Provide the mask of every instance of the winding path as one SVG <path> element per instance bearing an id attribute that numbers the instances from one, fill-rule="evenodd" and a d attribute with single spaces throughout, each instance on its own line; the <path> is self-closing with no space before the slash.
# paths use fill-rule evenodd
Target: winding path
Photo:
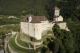
<path id="1" fill-rule="evenodd" d="M 11 48 L 9 44 L 8 45 L 9 51 L 12 53 L 19 53 L 17 52 L 13 49 Z"/>
<path id="2" fill-rule="evenodd" d="M 4 50 L 0 50 L 0 53 L 4 53 Z"/>
<path id="3" fill-rule="evenodd" d="M 15 41 L 16 45 L 17 45 L 22 48 L 27 49 L 35 49 L 33 48 L 28 48 L 21 45 L 17 42 L 18 33 L 15 38 Z M 39 45 L 41 46 L 35 47 L 38 48 L 42 46 L 44 45 Z"/>
<path id="4" fill-rule="evenodd" d="M 35 44 L 36 45 L 41 45 L 43 43 L 43 39 L 41 42 L 35 42 L 28 40 L 24 38 L 21 38 L 20 36 L 20 38 L 23 42 L 30 43 L 33 45 Z"/>

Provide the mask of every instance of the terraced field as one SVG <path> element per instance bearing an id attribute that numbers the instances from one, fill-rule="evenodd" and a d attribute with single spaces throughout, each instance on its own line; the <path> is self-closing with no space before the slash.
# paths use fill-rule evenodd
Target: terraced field
<path id="1" fill-rule="evenodd" d="M 15 35 L 10 39 L 9 43 L 10 47 L 14 49 L 16 51 L 20 53 L 27 53 L 25 52 L 30 53 L 35 53 L 41 48 L 36 49 L 38 50 L 30 49 L 25 49 L 20 47 L 15 43 L 15 39 L 16 35 Z M 23 42 L 19 39 L 19 36 L 18 39 L 17 39 L 19 44 L 26 47 L 27 48 L 28 47 L 27 43 Z"/>

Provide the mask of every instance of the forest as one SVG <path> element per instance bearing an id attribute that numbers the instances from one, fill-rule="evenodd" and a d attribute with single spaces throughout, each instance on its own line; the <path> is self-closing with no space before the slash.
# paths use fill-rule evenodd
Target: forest
<path id="1" fill-rule="evenodd" d="M 31 14 L 36 15 L 43 15 L 47 17 L 49 19 L 51 19 L 52 14 L 51 16 L 53 8 L 56 6 L 60 8 L 61 9 L 60 13 L 61 11 L 61 15 L 65 18 L 65 20 L 68 18 L 72 18 L 74 21 L 75 19 L 78 20 L 76 19 L 80 20 L 80 12 L 79 14 L 80 10 L 80 0 L 73 0 L 75 1 L 71 0 L 34 0 L 36 1 L 32 0 L 6 0 L 8 1 L 4 0 L 0 0 L 0 15 L 16 15 L 16 16 L 20 15 L 18 16 L 23 15 Z"/>
<path id="2" fill-rule="evenodd" d="M 48 38 L 49 43 L 47 44 L 48 48 L 43 48 L 42 52 L 46 53 L 50 53 L 48 52 L 51 51 L 54 53 L 80 53 L 80 0 L 0 0 L 0 18 L 2 15 L 7 16 L 11 15 L 16 16 L 24 16 L 28 14 L 36 15 L 41 16 L 46 16 L 51 22 L 53 17 L 52 15 L 52 11 L 55 6 L 59 7 L 60 9 L 60 15 L 62 15 L 64 19 L 64 21 L 68 22 L 67 23 L 68 28 L 69 26 L 70 32 L 68 32 L 64 30 L 59 29 L 59 28 L 58 26 L 54 26 L 53 30 L 54 34 L 57 38 L 58 39 L 55 39 L 52 43 Z M 4 19 L 0 19 L 0 25 L 7 24 L 15 24 L 19 23 L 20 19 L 12 19 L 2 18 Z"/>

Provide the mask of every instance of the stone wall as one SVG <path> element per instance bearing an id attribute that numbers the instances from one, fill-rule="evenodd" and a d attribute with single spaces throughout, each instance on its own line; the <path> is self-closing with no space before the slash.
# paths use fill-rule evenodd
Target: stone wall
<path id="1" fill-rule="evenodd" d="M 57 23 L 60 27 L 60 29 L 64 29 L 65 30 L 70 31 L 67 26 L 66 22 L 60 22 L 62 23 Z"/>
<path id="2" fill-rule="evenodd" d="M 48 22 L 44 23 L 46 22 L 38 23 L 31 23 L 21 22 L 21 33 L 23 33 L 27 34 L 32 37 L 37 38 L 35 39 L 40 40 L 42 38 L 42 34 L 43 32 L 48 30 L 52 30 L 52 27 L 56 24 L 54 23 L 48 23 L 50 22 L 46 23 Z M 57 23 L 60 27 L 62 29 L 69 31 L 68 26 L 67 28 L 66 22 L 61 22 Z"/>

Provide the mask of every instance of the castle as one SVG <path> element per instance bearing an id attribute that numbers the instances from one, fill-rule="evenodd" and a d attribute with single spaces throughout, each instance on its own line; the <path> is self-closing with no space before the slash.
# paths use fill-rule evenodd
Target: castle
<path id="1" fill-rule="evenodd" d="M 67 28 L 66 22 L 63 21 L 63 18 L 60 14 L 60 9 L 57 7 L 55 7 L 54 10 L 53 22 L 49 22 L 47 18 L 44 16 L 38 16 L 30 15 L 26 15 L 22 20 L 20 24 L 21 26 L 21 30 L 20 28 L 21 33 L 23 33 L 27 34 L 32 37 L 37 38 L 35 39 L 40 40 L 42 38 L 42 34 L 44 31 L 51 30 L 55 23 L 57 23 L 60 27 L 62 29 L 69 31 L 68 26 Z"/>

